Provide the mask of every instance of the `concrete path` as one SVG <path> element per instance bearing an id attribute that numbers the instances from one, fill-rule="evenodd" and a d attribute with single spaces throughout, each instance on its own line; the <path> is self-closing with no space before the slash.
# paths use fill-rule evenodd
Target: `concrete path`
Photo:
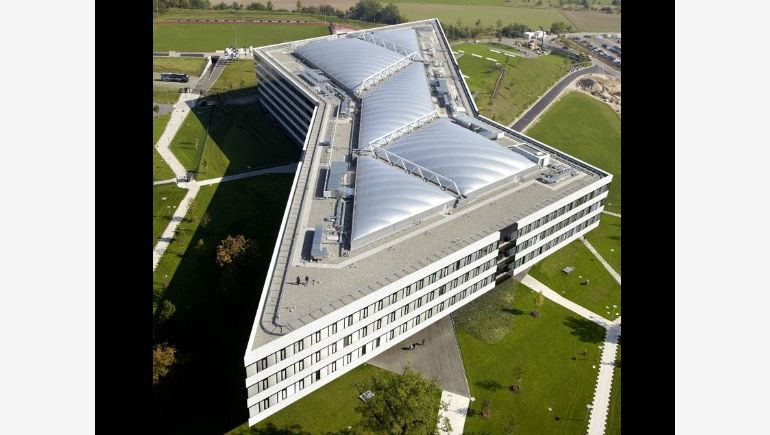
<path id="1" fill-rule="evenodd" d="M 608 328 L 612 322 L 605 318 L 577 304 L 562 296 L 544 284 L 540 282 L 530 275 L 527 275 L 522 278 L 521 283 L 537 292 L 543 291 L 544 297 L 597 324 L 605 328 Z"/>
<path id="2" fill-rule="evenodd" d="M 220 183 L 221 182 L 233 181 L 247 178 L 261 175 L 275 173 L 292 174 L 296 172 L 297 166 L 296 162 L 284 165 L 269 167 L 227 176 L 197 181 L 196 182 L 197 186 L 202 186 Z"/>
<path id="3" fill-rule="evenodd" d="M 404 367 L 408 366 L 428 379 L 435 379 L 443 390 L 459 395 L 470 396 L 469 388 L 458 343 L 455 336 L 453 324 L 450 316 L 445 316 L 426 328 L 403 340 L 369 361 L 371 365 L 400 374 L 403 373 Z M 412 350 L 403 350 L 414 343 L 421 343 L 425 338 L 425 345 L 418 345 Z"/>
<path id="4" fill-rule="evenodd" d="M 153 186 L 175 183 L 177 179 L 176 178 L 172 178 L 170 179 L 154 181 L 153 182 Z"/>
<path id="5" fill-rule="evenodd" d="M 604 210 L 603 209 L 602 213 L 606 214 L 620 218 L 621 218 L 621 214 L 611 212 Z"/>
<path id="6" fill-rule="evenodd" d="M 186 214 L 190 204 L 197 194 L 199 189 L 199 187 L 194 183 L 189 183 L 187 193 L 180 203 L 173 215 L 171 221 L 162 234 L 153 251 L 153 272 L 156 269 L 160 260 L 174 237 L 174 234 L 177 228 L 184 218 Z"/>
<path id="7" fill-rule="evenodd" d="M 194 101 L 200 96 L 198 94 L 190 93 L 180 93 L 179 99 L 175 105 L 165 129 L 155 146 L 161 156 L 174 173 L 176 177 L 183 177 L 186 173 L 185 169 L 169 148 L 174 137 L 191 111 L 191 109 L 194 105 Z"/>
<path id="8" fill-rule="evenodd" d="M 613 377 L 618 344 L 618 340 L 621 330 L 621 326 L 618 318 L 607 330 L 603 347 L 596 388 L 592 405 L 588 428 L 587 435 L 604 435 L 611 394 L 612 382 Z"/>
<path id="9" fill-rule="evenodd" d="M 603 258 L 590 243 L 583 237 L 579 238 L 591 252 L 600 262 L 605 268 L 612 276 L 616 280 L 618 284 L 621 284 L 621 277 Z"/>
<path id="10" fill-rule="evenodd" d="M 442 390 L 441 401 L 448 403 L 448 407 L 447 412 L 440 408 L 439 413 L 439 420 L 438 424 L 439 430 L 439 434 L 462 434 L 470 402 L 470 398 Z M 451 427 L 451 431 L 444 431 L 440 429 L 444 426 L 443 423 L 444 416 L 448 418 Z"/>

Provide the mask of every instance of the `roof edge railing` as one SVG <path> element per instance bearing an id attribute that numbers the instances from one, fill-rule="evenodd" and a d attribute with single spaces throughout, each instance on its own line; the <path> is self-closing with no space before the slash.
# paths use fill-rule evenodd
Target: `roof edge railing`
<path id="1" fill-rule="evenodd" d="M 429 123 L 434 119 L 439 117 L 437 110 L 434 109 L 433 111 L 395 129 L 371 141 L 368 145 L 383 146 Z"/>
<path id="2" fill-rule="evenodd" d="M 384 48 L 402 55 L 409 57 L 413 60 L 417 60 L 421 61 L 423 60 L 419 53 L 406 47 L 394 42 L 381 37 L 373 33 L 364 32 L 353 35 L 354 38 L 363 40 L 364 41 Z"/>
<path id="3" fill-rule="evenodd" d="M 374 156 L 386 162 L 392 166 L 397 166 L 403 169 L 407 172 L 419 176 L 424 181 L 433 183 L 437 185 L 443 190 L 448 190 L 454 193 L 456 197 L 461 199 L 466 197 L 461 192 L 455 181 L 449 178 L 391 152 L 376 145 L 369 145 L 365 151 L 371 151 Z"/>

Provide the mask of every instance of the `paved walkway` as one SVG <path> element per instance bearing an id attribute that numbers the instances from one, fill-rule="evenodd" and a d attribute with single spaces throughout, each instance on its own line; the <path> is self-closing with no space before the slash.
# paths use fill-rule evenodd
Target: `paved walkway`
<path id="1" fill-rule="evenodd" d="M 442 408 L 439 411 L 439 420 L 438 424 L 439 430 L 439 434 L 462 434 L 467 413 L 470 401 L 470 398 L 442 390 L 441 401 L 448 403 L 448 408 L 445 412 Z M 448 417 L 451 428 L 451 431 L 444 431 L 440 429 L 443 427 L 443 417 Z"/>
<path id="2" fill-rule="evenodd" d="M 226 176 L 198 181 L 195 183 L 199 186 L 202 186 L 214 184 L 222 182 L 233 181 L 265 174 L 277 173 L 292 174 L 296 172 L 297 166 L 297 162 L 288 164 L 260 169 Z"/>
<path id="3" fill-rule="evenodd" d="M 184 218 L 187 212 L 189 205 L 198 193 L 199 187 L 194 183 L 189 183 L 187 193 L 180 203 L 173 215 L 171 221 L 162 234 L 153 251 L 153 271 L 156 269 L 160 260 L 174 237 L 177 228 Z"/>
<path id="4" fill-rule="evenodd" d="M 172 178 L 170 179 L 154 181 L 153 182 L 153 186 L 175 183 L 177 180 L 176 178 Z"/>
<path id="5" fill-rule="evenodd" d="M 169 148 L 174 137 L 188 115 L 194 105 L 193 101 L 197 99 L 200 95 L 192 93 L 180 93 L 179 99 L 172 110 L 168 123 L 164 131 L 155 146 L 161 156 L 174 173 L 176 177 L 182 177 L 186 175 L 186 170 Z"/>
<path id="6" fill-rule="evenodd" d="M 428 379 L 435 379 L 442 389 L 455 394 L 470 396 L 469 388 L 458 343 L 455 336 L 453 324 L 449 316 L 445 316 L 426 328 L 408 337 L 370 360 L 369 364 L 402 375 L 405 366 L 409 366 L 413 370 L 420 373 Z M 417 346 L 412 350 L 404 350 L 414 343 L 421 343 L 424 338 L 426 344 Z"/>
<path id="7" fill-rule="evenodd" d="M 605 268 L 612 276 L 616 280 L 618 284 L 621 284 L 621 277 L 603 258 L 590 243 L 584 237 L 580 237 L 581 240 L 591 252 L 600 262 Z"/>
<path id="8" fill-rule="evenodd" d="M 618 318 L 607 330 L 603 347 L 598 377 L 592 405 L 588 428 L 587 435 L 603 435 L 605 431 L 606 421 L 609 407 L 614 370 L 618 344 L 618 340 L 621 330 L 621 326 Z"/>
<path id="9" fill-rule="evenodd" d="M 530 275 L 527 275 L 521 279 L 521 283 L 537 292 L 543 291 L 544 297 L 597 324 L 605 328 L 609 327 L 612 322 L 605 318 L 587 309 L 564 297 L 553 290 Z"/>
<path id="10" fill-rule="evenodd" d="M 611 212 L 604 210 L 603 209 L 602 213 L 606 214 L 620 218 L 621 218 L 621 214 Z"/>

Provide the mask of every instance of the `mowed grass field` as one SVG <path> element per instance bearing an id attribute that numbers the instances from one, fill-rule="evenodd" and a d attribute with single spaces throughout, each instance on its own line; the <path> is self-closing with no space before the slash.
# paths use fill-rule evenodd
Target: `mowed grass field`
<path id="1" fill-rule="evenodd" d="M 153 181 L 166 180 L 174 177 L 173 171 L 170 168 L 162 158 L 157 150 L 154 146 L 162 134 L 170 118 L 170 114 L 166 114 L 155 118 L 153 118 Z"/>
<path id="2" fill-rule="evenodd" d="M 187 192 L 186 190 L 179 188 L 174 184 L 164 184 L 166 185 L 153 186 L 153 245 L 157 242 L 170 221 L 170 217 L 175 211 L 181 201 Z"/>
<path id="3" fill-rule="evenodd" d="M 515 49 L 497 44 L 483 44 L 463 43 L 452 45 L 452 51 L 461 50 L 465 52 L 458 60 L 462 73 L 467 76 L 466 81 L 474 95 L 475 102 L 482 114 L 496 121 L 506 124 L 513 122 L 524 110 L 532 104 L 549 88 L 566 74 L 574 63 L 570 59 L 555 55 L 548 55 L 535 58 L 511 57 L 496 53 L 490 50 L 505 51 L 516 54 Z M 486 58 L 494 59 L 504 65 L 506 72 L 496 96 L 492 98 L 493 89 L 499 74 L 496 63 Z M 483 57 L 472 57 L 473 53 Z"/>
<path id="4" fill-rule="evenodd" d="M 571 24 L 582 32 L 621 32 L 621 14 L 609 14 L 601 12 L 569 11 L 563 11 L 564 16 L 568 19 Z"/>
<path id="5" fill-rule="evenodd" d="M 525 131 L 526 134 L 613 174 L 613 178 L 605 206 L 606 210 L 617 213 L 621 213 L 621 168 L 620 117 L 607 104 L 580 92 L 570 92 L 552 105 L 535 124 Z"/>
<path id="6" fill-rule="evenodd" d="M 599 346 L 604 338 L 604 329 L 597 325 L 548 300 L 541 306 L 539 319 L 530 315 L 535 293 L 524 285 L 508 280 L 493 291 L 515 292 L 512 306 L 503 308 L 509 330 L 500 341 L 490 343 L 478 338 L 457 324 L 456 331 L 472 396 L 476 399 L 471 404 L 464 428 L 466 434 L 565 434 L 584 435 L 587 429 L 586 406 L 592 402 L 599 365 Z M 490 322 L 484 322 L 486 315 L 475 316 L 490 327 L 499 327 L 499 315 L 490 316 Z M 484 417 L 481 413 L 485 399 L 490 401 L 490 417 Z M 457 312 L 480 308 L 473 302 Z M 509 386 L 513 384 L 518 385 L 521 390 L 517 393 L 510 392 Z M 483 330 L 483 325 L 476 329 Z"/>
<path id="7" fill-rule="evenodd" d="M 537 263 L 529 272 L 530 275 L 564 297 L 596 313 L 609 320 L 614 320 L 621 312 L 621 287 L 599 261 L 580 240 L 575 240 Z M 561 271 L 566 267 L 573 267 L 574 271 L 568 275 Z M 589 280 L 588 285 L 580 285 L 583 280 Z"/>
<path id="8" fill-rule="evenodd" d="M 560 21 L 569 22 L 560 11 L 552 9 L 516 8 L 511 7 L 464 4 L 459 5 L 414 3 L 395 3 L 403 15 L 410 21 L 432 18 L 438 18 L 443 25 L 456 25 L 459 18 L 462 25 L 474 26 L 477 19 L 481 19 L 481 26 L 494 25 L 499 18 L 503 25 L 514 23 L 524 24 L 534 29 L 539 27 L 550 28 L 552 23 Z"/>
<path id="9" fill-rule="evenodd" d="M 166 57 L 165 57 L 153 57 L 153 72 L 172 72 L 200 76 L 207 62 L 205 58 Z"/>
<path id="10" fill-rule="evenodd" d="M 242 435 L 258 433 L 271 434 L 346 434 L 373 435 L 375 434 L 362 428 L 362 417 L 353 409 L 361 403 L 358 397 L 362 392 L 356 390 L 353 384 L 367 379 L 385 370 L 367 364 L 363 364 L 328 384 L 292 404 L 249 429 L 247 423 L 231 431 L 227 435 Z M 437 413 L 440 401 L 441 390 L 435 390 L 435 400 Z M 351 429 L 347 430 L 350 425 Z"/>
<path id="11" fill-rule="evenodd" d="M 257 79 L 253 60 L 238 60 L 228 64 L 220 76 L 209 90 L 207 95 L 226 93 L 229 98 L 238 95 L 245 95 L 256 94 Z"/>
<path id="12" fill-rule="evenodd" d="M 181 245 L 176 239 L 172 242 L 154 274 L 154 287 L 163 289 L 164 273 L 170 277 L 169 285 L 163 296 L 176 306 L 176 312 L 171 319 L 154 327 L 155 342 L 168 341 L 178 349 L 179 360 L 168 376 L 153 388 L 153 433 L 183 434 L 200 433 L 223 433 L 243 423 L 248 417 L 245 399 L 243 360 L 243 346 L 248 340 L 263 282 L 292 181 L 293 176 L 272 174 L 201 187 L 188 216 L 179 226 L 183 236 Z M 256 243 L 255 255 L 239 272 L 242 285 L 226 290 L 220 288 L 222 271 L 215 261 L 217 244 L 227 236 L 241 234 Z M 204 228 L 200 223 L 205 212 L 212 220 Z"/>
<path id="13" fill-rule="evenodd" d="M 153 51 L 209 51 L 222 50 L 226 47 L 233 46 L 237 35 L 237 46 L 242 47 L 271 45 L 282 42 L 328 35 L 329 31 L 326 23 L 316 24 L 303 24 L 294 25 L 282 24 L 153 24 Z"/>
<path id="14" fill-rule="evenodd" d="M 591 244 L 616 272 L 621 273 L 621 218 L 603 213 L 599 226 L 587 234 L 586 238 Z"/>
<path id="15" fill-rule="evenodd" d="M 197 170 L 199 180 L 219 177 L 258 168 L 288 163 L 297 161 L 300 150 L 282 132 L 265 117 L 257 103 L 241 105 L 222 105 L 211 108 L 195 108 L 185 121 L 172 142 L 170 148 L 187 170 Z M 207 138 L 206 126 L 210 122 Z"/>

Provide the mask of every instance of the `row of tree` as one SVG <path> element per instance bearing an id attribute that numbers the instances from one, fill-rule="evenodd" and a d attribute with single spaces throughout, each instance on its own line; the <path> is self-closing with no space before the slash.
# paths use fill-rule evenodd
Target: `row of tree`
<path id="1" fill-rule="evenodd" d="M 533 30 L 528 26 L 524 24 L 514 23 L 503 26 L 501 20 L 498 19 L 494 27 L 490 26 L 484 27 L 481 24 L 481 20 L 477 19 L 473 27 L 468 25 L 462 26 L 462 20 L 458 20 L 456 25 L 447 25 L 443 27 L 447 38 L 451 40 L 462 39 L 470 39 L 478 37 L 480 35 L 493 35 L 498 38 L 502 37 L 513 38 L 519 38 L 523 36 L 525 32 L 529 32 Z M 560 21 L 553 23 L 550 27 L 550 33 L 557 34 L 569 33 L 573 31 L 572 26 Z"/>

